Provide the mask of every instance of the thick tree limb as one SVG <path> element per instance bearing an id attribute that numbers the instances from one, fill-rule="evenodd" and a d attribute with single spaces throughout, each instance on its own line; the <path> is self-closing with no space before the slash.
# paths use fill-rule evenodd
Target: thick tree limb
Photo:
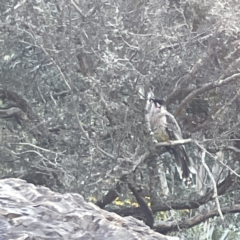
<path id="1" fill-rule="evenodd" d="M 205 204 L 210 201 L 214 200 L 214 193 L 213 189 L 211 189 L 203 196 L 197 197 L 190 199 L 179 199 L 178 201 L 174 201 L 170 199 L 164 199 L 164 202 L 160 202 L 152 207 L 153 214 L 154 213 L 162 211 L 175 210 L 194 209 L 198 208 L 200 206 Z M 141 208 L 137 207 L 138 208 L 128 208 L 118 209 L 110 210 L 112 209 L 107 209 L 108 211 L 112 211 L 122 216 L 129 216 L 127 215 L 136 216 L 141 216 L 142 212 Z M 232 184 L 233 182 L 231 174 L 229 174 L 222 182 L 217 185 L 217 190 L 218 196 L 220 196 L 226 193 Z"/>
<path id="2" fill-rule="evenodd" d="M 22 121 L 24 128 L 31 132 L 36 138 L 40 137 L 45 134 L 45 137 L 48 137 L 48 130 L 44 128 L 43 124 L 40 121 L 37 114 L 35 114 L 27 100 L 25 99 L 19 94 L 11 90 L 0 88 L 0 97 L 8 102 L 13 103 L 14 107 L 10 107 L 10 108 L 6 107 L 6 109 L 1 109 L 0 117 L 16 117 L 17 120 L 22 120 Z"/>
<path id="3" fill-rule="evenodd" d="M 223 86 L 231 82 L 236 80 L 236 79 L 240 77 L 240 73 L 236 73 L 224 79 L 220 79 L 216 81 L 209 83 L 203 85 L 202 87 L 191 92 L 181 103 L 174 115 L 177 116 L 178 116 L 183 109 L 190 101 L 192 99 L 198 95 L 202 93 L 210 90 L 214 88 Z"/>
<path id="4" fill-rule="evenodd" d="M 178 81 L 178 82 L 182 81 L 180 85 L 179 83 L 179 86 L 175 88 L 173 92 L 169 95 L 166 101 L 166 105 L 169 105 L 178 95 L 182 91 L 183 87 L 190 83 L 193 77 L 200 69 L 203 65 L 210 57 L 210 55 L 205 54 L 207 55 L 203 58 L 198 60 L 198 61 L 193 67 L 190 71 L 190 72 L 186 74 L 183 78 Z"/>
<path id="5" fill-rule="evenodd" d="M 140 195 L 138 191 L 136 189 L 131 183 L 128 183 L 128 186 L 130 190 L 131 190 L 137 201 L 140 206 L 140 207 L 144 213 L 146 218 L 146 223 L 145 221 L 146 225 L 148 225 L 151 229 L 153 226 L 154 222 L 154 218 L 153 213 L 151 209 L 148 205 L 144 198 L 141 196 Z"/>
<path id="6" fill-rule="evenodd" d="M 14 107 L 7 109 L 0 109 L 0 117 L 4 118 L 8 118 L 15 117 L 18 119 L 24 120 L 28 120 L 27 114 L 23 112 L 20 108 Z"/>
<path id="7" fill-rule="evenodd" d="M 174 90 L 168 97 L 166 101 L 166 105 L 168 105 L 181 93 L 183 88 L 186 86 L 192 81 L 193 77 L 201 68 L 211 57 L 213 54 L 213 43 L 210 41 L 209 40 L 207 50 L 205 54 L 202 58 L 198 60 L 189 72 L 183 78 L 179 79 L 176 85 Z M 216 30 L 212 38 L 216 37 L 218 32 L 219 26 L 221 25 L 217 26 Z M 209 39 L 211 39 L 210 36 Z"/>
<path id="8" fill-rule="evenodd" d="M 198 131 L 208 124 L 212 121 L 215 120 L 225 112 L 228 106 L 232 106 L 232 105 L 238 98 L 240 94 L 240 89 L 238 89 L 237 93 L 236 93 L 232 99 L 231 99 L 225 104 L 217 110 L 214 114 L 215 115 L 211 114 L 210 115 L 203 123 L 199 124 L 196 128 L 192 129 L 191 133 L 192 132 L 194 132 Z"/>
<path id="9" fill-rule="evenodd" d="M 103 200 L 100 200 L 95 204 L 101 208 L 103 208 L 107 205 L 113 202 L 119 195 L 120 192 L 121 194 L 121 182 L 126 182 L 127 175 L 123 175 L 120 179 L 120 180 L 116 185 L 116 189 L 110 189 L 106 195 L 101 199 Z"/>
<path id="10" fill-rule="evenodd" d="M 100 200 L 95 204 L 101 208 L 104 208 L 106 205 L 111 203 L 119 196 L 118 192 L 114 189 L 110 189 L 106 195 Z"/>
<path id="11" fill-rule="evenodd" d="M 176 221 L 176 220 L 168 222 L 162 221 L 157 222 L 155 226 L 154 225 L 154 229 L 158 232 L 166 234 L 167 232 L 174 231 L 179 231 L 179 229 L 185 229 L 190 228 L 201 223 L 210 218 L 212 218 L 216 216 L 219 216 L 219 212 L 218 209 L 213 209 L 215 210 L 211 210 L 206 213 L 202 214 L 199 214 L 191 218 L 184 221 Z M 239 213 L 240 211 L 240 204 L 237 204 L 237 205 L 222 207 L 221 210 L 223 214 L 232 213 Z"/>
<path id="12" fill-rule="evenodd" d="M 21 96 L 15 92 L 13 91 L 1 88 L 0 89 L 0 97 L 7 100 L 8 101 L 10 101 L 14 103 L 15 107 L 22 111 L 23 113 L 27 114 L 26 118 L 27 117 L 32 120 L 36 118 L 36 116 L 33 112 L 30 106 L 26 100 Z"/>

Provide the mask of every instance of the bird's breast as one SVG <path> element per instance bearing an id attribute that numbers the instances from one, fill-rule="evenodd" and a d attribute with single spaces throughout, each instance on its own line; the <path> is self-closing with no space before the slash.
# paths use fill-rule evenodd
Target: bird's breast
<path id="1" fill-rule="evenodd" d="M 159 142 L 165 142 L 170 140 L 169 137 L 169 136 L 166 130 L 160 129 L 158 129 L 154 131 L 154 135 L 155 139 Z"/>
<path id="2" fill-rule="evenodd" d="M 161 113 L 160 109 L 155 109 L 152 113 L 152 114 L 150 118 L 150 122 L 151 128 L 154 134 L 155 139 L 159 142 L 165 142 L 169 140 L 169 136 L 166 129 L 167 124 L 166 123 L 166 117 L 165 115 Z"/>

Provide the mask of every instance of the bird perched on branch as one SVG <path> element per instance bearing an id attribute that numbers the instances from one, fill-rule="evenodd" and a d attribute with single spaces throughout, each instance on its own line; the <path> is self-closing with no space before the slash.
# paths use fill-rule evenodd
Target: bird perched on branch
<path id="1" fill-rule="evenodd" d="M 167 111 L 164 100 L 155 98 L 150 98 L 150 107 L 148 111 L 148 117 L 149 125 L 150 129 L 153 134 L 154 138 L 159 142 L 169 142 L 175 140 L 179 140 L 183 139 L 182 136 L 181 130 L 175 118 L 171 113 Z M 174 146 L 167 146 L 166 149 L 174 155 L 177 166 L 178 171 L 180 176 L 187 185 L 191 182 L 192 173 L 196 174 L 196 170 L 194 169 L 193 164 L 191 160 L 188 156 L 184 145 L 178 145 Z"/>

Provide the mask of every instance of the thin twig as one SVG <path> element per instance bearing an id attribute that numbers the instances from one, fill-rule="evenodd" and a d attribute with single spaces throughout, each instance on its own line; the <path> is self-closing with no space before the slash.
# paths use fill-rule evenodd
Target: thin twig
<path id="1" fill-rule="evenodd" d="M 180 139 L 182 140 L 178 140 L 166 142 L 157 143 L 156 146 L 157 147 L 173 146 L 187 144 L 187 143 L 191 143 L 192 141 L 192 139 Z"/>
<path id="2" fill-rule="evenodd" d="M 215 200 L 217 207 L 217 209 L 222 220 L 224 220 L 224 219 L 221 209 L 218 197 L 217 189 L 217 185 L 215 180 L 210 170 L 205 161 L 206 151 L 203 150 L 202 153 L 201 161 L 204 167 L 208 173 L 208 174 L 212 181 L 213 185 L 213 190 L 214 192 L 213 197 Z"/>
<path id="3" fill-rule="evenodd" d="M 198 147 L 204 151 L 211 157 L 215 160 L 218 160 L 218 162 L 228 169 L 228 170 L 238 177 L 240 177 L 240 175 L 233 170 L 227 165 L 221 161 L 219 161 L 217 157 L 212 154 L 203 147 L 196 141 L 193 142 L 198 146 Z"/>
<path id="4" fill-rule="evenodd" d="M 195 143 L 196 145 L 202 149 L 202 155 L 201 160 L 202 164 L 207 172 L 211 180 L 212 180 L 213 188 L 214 194 L 213 192 L 213 197 L 215 200 L 219 214 L 222 220 L 224 220 L 224 219 L 221 209 L 218 197 L 217 189 L 217 185 L 213 175 L 212 174 L 208 166 L 205 161 L 206 153 L 210 154 L 210 156 L 214 158 L 216 161 L 216 157 L 214 156 L 206 150 L 206 149 L 196 142 Z"/>

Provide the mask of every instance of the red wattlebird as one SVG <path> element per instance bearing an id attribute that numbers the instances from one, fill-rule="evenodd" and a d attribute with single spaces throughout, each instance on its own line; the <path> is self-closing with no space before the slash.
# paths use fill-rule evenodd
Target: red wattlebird
<path id="1" fill-rule="evenodd" d="M 167 111 L 164 100 L 159 99 L 155 98 L 151 98 L 150 100 L 152 104 L 149 113 L 149 123 L 155 139 L 159 142 L 166 142 L 175 140 L 179 140 L 183 139 L 180 127 L 175 118 L 171 113 Z M 175 146 L 167 146 L 166 149 L 174 155 L 177 166 L 178 171 L 185 184 L 191 183 L 191 177 L 192 177 L 191 173 L 197 173 L 193 166 L 193 163 L 186 152 L 185 145 L 177 145 Z"/>

